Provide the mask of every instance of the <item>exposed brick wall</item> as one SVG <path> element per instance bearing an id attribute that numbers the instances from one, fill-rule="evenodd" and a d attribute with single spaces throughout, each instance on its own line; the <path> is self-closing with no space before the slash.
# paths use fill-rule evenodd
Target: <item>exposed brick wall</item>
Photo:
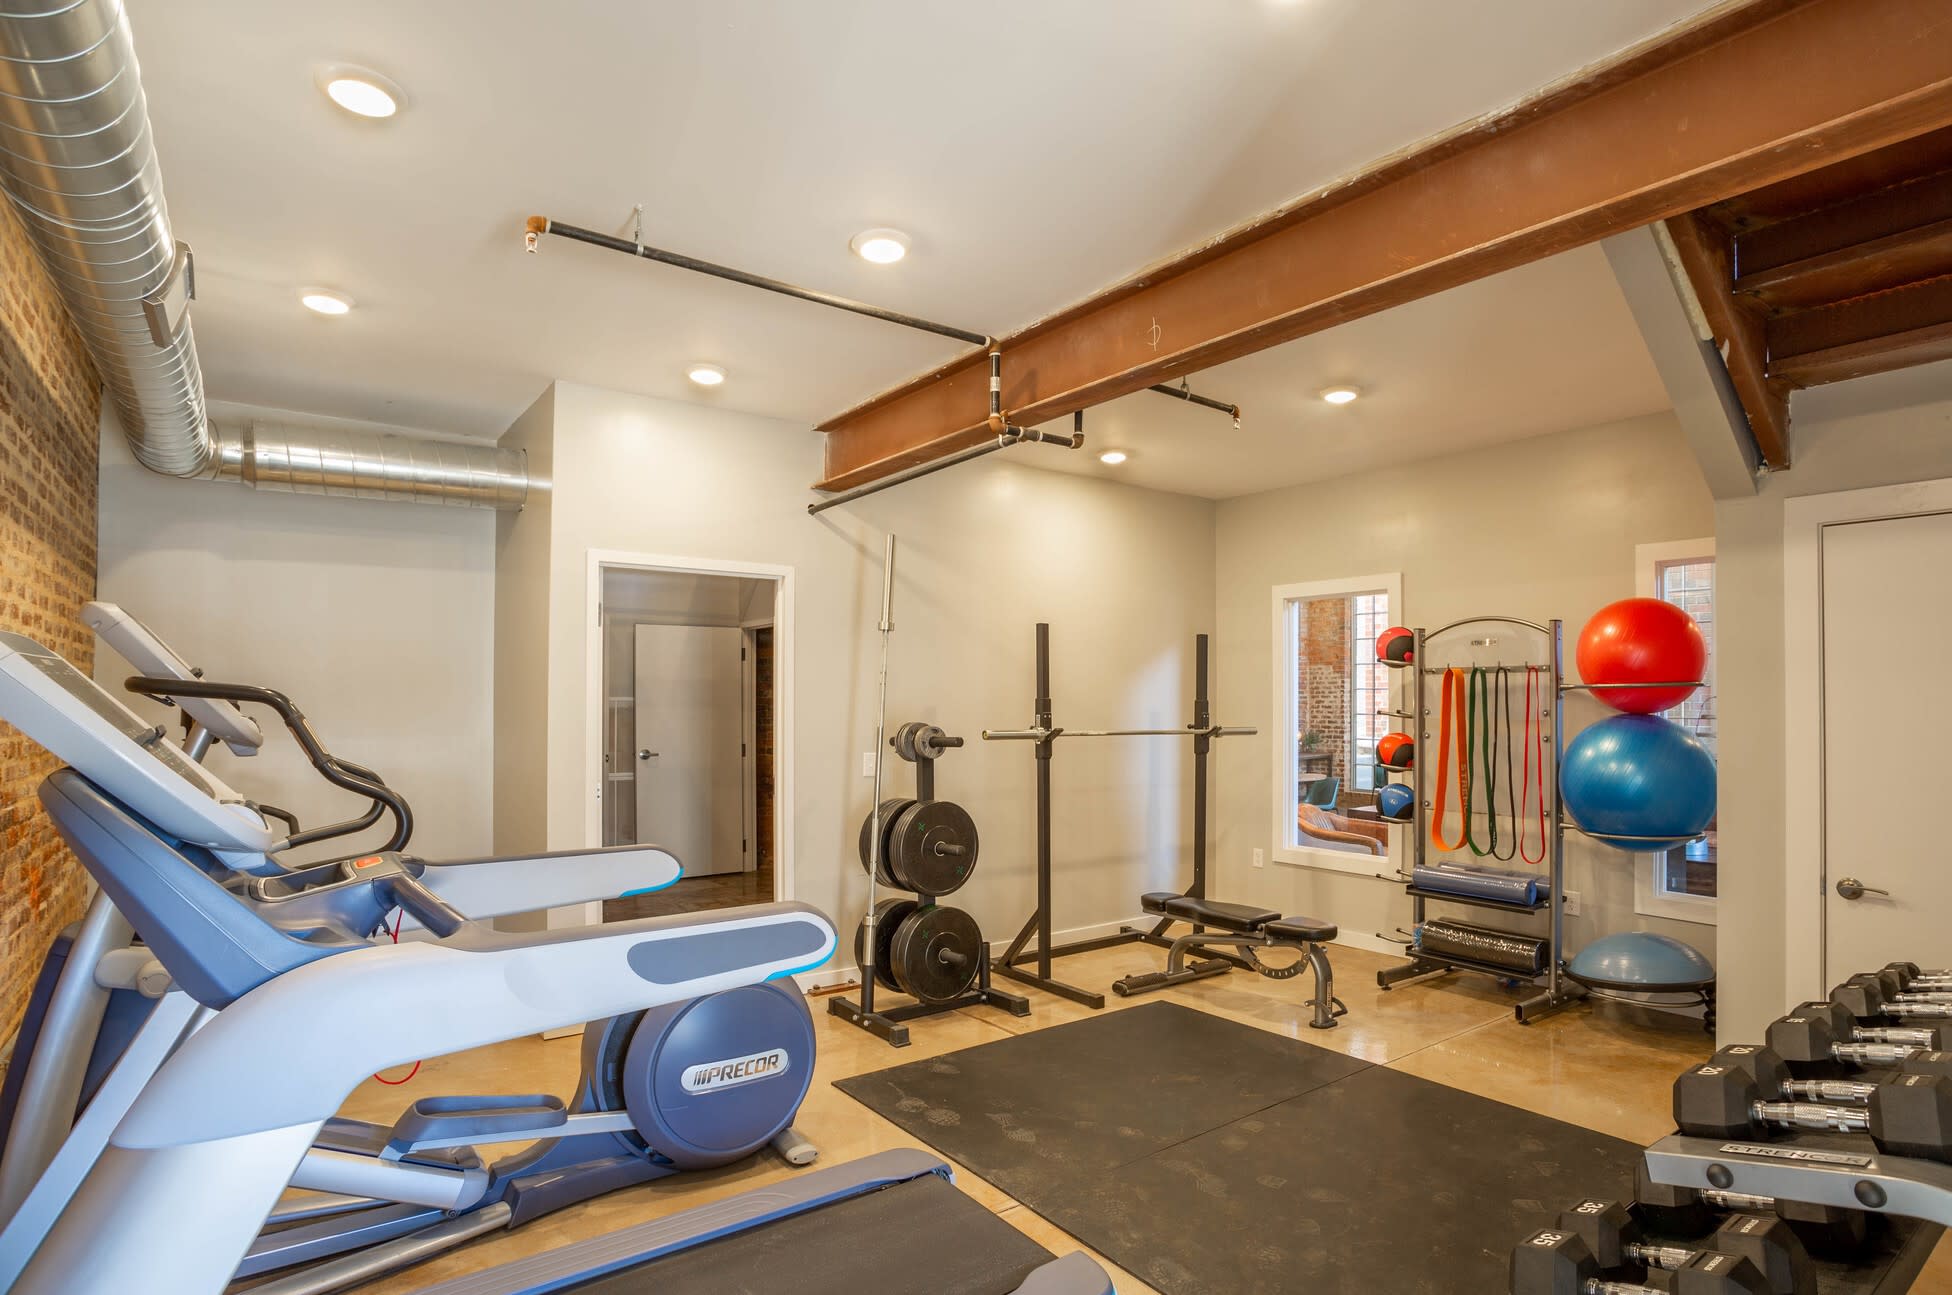
<path id="1" fill-rule="evenodd" d="M 99 377 L 9 205 L 0 200 L 0 629 L 24 633 L 53 648 L 88 673 L 95 639 L 76 620 L 81 604 L 94 596 L 96 579 Z M 40 781 L 57 763 L 14 729 L 0 722 L 0 963 L 0 1055 L 9 1049 L 43 952 L 54 933 L 81 914 L 86 878 L 40 810 L 36 794 Z"/>
<path id="2" fill-rule="evenodd" d="M 1342 780 L 1343 788 L 1350 785 L 1348 758 L 1351 727 L 1350 672 L 1351 599 L 1324 597 L 1310 600 L 1304 608 L 1300 647 L 1301 663 L 1297 712 L 1299 734 L 1317 733 L 1320 741 L 1311 750 L 1329 756 L 1329 774 Z"/>

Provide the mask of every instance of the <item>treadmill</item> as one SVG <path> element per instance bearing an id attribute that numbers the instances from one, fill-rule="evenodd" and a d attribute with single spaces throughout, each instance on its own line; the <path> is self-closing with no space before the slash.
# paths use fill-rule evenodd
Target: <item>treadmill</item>
<path id="1" fill-rule="evenodd" d="M 220 1295 L 322 1127 L 366 1074 L 397 1064 L 808 970 L 830 958 L 838 942 L 830 920 L 806 904 L 777 903 L 547 932 L 502 932 L 468 918 L 391 851 L 338 862 L 339 877 L 307 887 L 301 907 L 270 901 L 266 888 L 219 885 L 212 864 L 275 882 L 281 831 L 219 779 L 56 654 L 20 635 L 0 634 L 0 716 L 69 765 L 44 780 L 39 797 L 63 837 L 184 991 L 211 1014 L 141 1086 L 100 1155 L 8 1290 L 15 1295 Z M 1107 1295 L 1113 1288 L 1104 1270 L 1080 1251 L 1058 1259 L 953 1187 L 949 1165 L 920 1151 L 899 1149 L 433 1286 L 427 1295 L 696 1293 L 772 1290 L 978 1295 Z M 368 934 L 397 905 L 433 937 L 402 945 L 375 941 Z"/>

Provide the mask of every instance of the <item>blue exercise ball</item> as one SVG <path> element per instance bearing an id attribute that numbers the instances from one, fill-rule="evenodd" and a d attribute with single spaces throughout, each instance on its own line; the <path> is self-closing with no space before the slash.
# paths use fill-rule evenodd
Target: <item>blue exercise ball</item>
<path id="1" fill-rule="evenodd" d="M 1560 774 L 1560 793 L 1565 807 L 1580 828 L 1608 844 L 1630 852 L 1660 849 L 1656 843 L 1625 838 L 1685 839 L 1702 833 L 1715 816 L 1717 781 L 1714 759 L 1696 737 L 1670 721 L 1651 715 L 1622 714 L 1598 722 L 1577 735 L 1566 747 Z"/>
<path id="2" fill-rule="evenodd" d="M 1408 819 L 1412 815 L 1413 794 L 1409 787 L 1402 784 L 1391 783 L 1378 788 L 1377 801 L 1378 812 L 1384 817 L 1394 819 Z"/>
<path id="3" fill-rule="evenodd" d="M 1715 969 L 1705 956 L 1681 940 L 1651 932 L 1621 932 L 1599 938 L 1586 946 L 1571 961 L 1568 970 L 1571 977 L 1583 983 L 1624 990 L 1653 992 L 1665 989 L 1694 988 L 1714 982 Z"/>

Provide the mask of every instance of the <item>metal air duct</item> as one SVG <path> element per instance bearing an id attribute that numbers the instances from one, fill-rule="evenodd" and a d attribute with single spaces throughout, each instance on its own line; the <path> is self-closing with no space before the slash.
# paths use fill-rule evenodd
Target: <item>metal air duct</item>
<path id="1" fill-rule="evenodd" d="M 497 508 L 520 508 L 529 485 L 522 452 L 391 435 L 257 424 L 247 431 L 219 434 L 209 423 L 189 310 L 194 291 L 194 259 L 172 236 L 129 26 L 120 0 L 0 0 L 0 190 L 12 202 L 95 362 L 138 462 L 172 477 L 237 479 L 262 488 Z"/>

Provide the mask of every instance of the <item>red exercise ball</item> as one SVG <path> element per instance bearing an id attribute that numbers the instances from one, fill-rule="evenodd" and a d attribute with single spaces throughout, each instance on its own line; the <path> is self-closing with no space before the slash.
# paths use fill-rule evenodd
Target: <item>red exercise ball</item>
<path id="1" fill-rule="evenodd" d="M 1383 631 L 1378 637 L 1376 643 L 1376 653 L 1378 661 L 1407 662 L 1414 659 L 1414 635 L 1410 629 L 1403 627 L 1392 627 Z"/>
<path id="2" fill-rule="evenodd" d="M 1637 597 L 1614 602 L 1601 609 L 1586 623 L 1577 642 L 1576 658 L 1579 674 L 1586 684 L 1681 683 L 1681 687 L 1607 688 L 1595 690 L 1593 695 L 1619 711 L 1644 714 L 1658 713 L 1679 705 L 1693 693 L 1706 667 L 1707 645 L 1697 624 L 1686 611 L 1660 599 Z"/>
<path id="3" fill-rule="evenodd" d="M 1389 767 L 1406 768 L 1411 766 L 1414 753 L 1414 743 L 1410 735 L 1400 732 L 1392 732 L 1384 735 L 1378 742 L 1377 753 L 1379 763 Z"/>

